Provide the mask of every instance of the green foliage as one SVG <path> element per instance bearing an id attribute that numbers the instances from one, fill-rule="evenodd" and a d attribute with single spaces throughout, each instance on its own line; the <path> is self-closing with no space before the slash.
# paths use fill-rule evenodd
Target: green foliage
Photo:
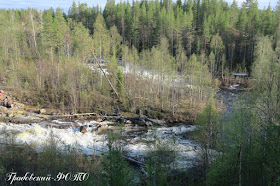
<path id="1" fill-rule="evenodd" d="M 74 41 L 73 42 L 75 50 L 73 55 L 79 57 L 80 57 L 83 62 L 87 62 L 87 61 L 89 57 L 89 52 L 91 39 L 89 35 L 89 31 L 81 24 L 83 23 L 74 23 L 73 38 Z"/>
<path id="2" fill-rule="evenodd" d="M 170 185 L 175 184 L 172 181 L 168 180 L 169 172 L 170 171 L 168 166 L 172 166 L 171 164 L 176 160 L 176 156 L 174 151 L 170 149 L 171 148 L 159 140 L 155 138 L 155 143 L 156 149 L 152 152 L 149 153 L 147 158 L 146 161 L 147 167 L 146 165 L 145 170 L 147 173 L 146 184 L 150 186 L 151 185 Z"/>
<path id="3" fill-rule="evenodd" d="M 199 83 L 199 101 L 205 94 L 206 88 L 202 87 L 210 83 L 206 81 L 209 69 L 212 74 L 212 79 L 223 74 L 226 68 L 236 72 L 239 68 L 250 73 L 256 57 L 254 54 L 257 35 L 262 34 L 276 38 L 272 46 L 276 53 L 276 58 L 280 56 L 279 43 L 279 6 L 274 10 L 271 6 L 264 10 L 258 10 L 258 5 L 256 1 L 245 2 L 240 9 L 235 2 L 230 6 L 225 1 L 188 1 L 184 3 L 180 1 L 176 2 L 166 0 L 162 3 L 158 1 L 140 2 L 136 1 L 132 3 L 111 1 L 107 3 L 103 13 L 98 6 L 90 7 L 85 3 L 77 3 L 73 2 L 68 15 L 64 16 L 59 8 L 55 11 L 51 9 L 40 12 L 32 9 L 26 10 L 0 10 L 0 17 L 1 22 L 0 27 L 1 79 L 9 78 L 9 84 L 15 88 L 24 87 L 25 81 L 29 83 L 31 88 L 40 92 L 49 92 L 41 98 L 57 106 L 63 103 L 67 107 L 77 107 L 86 104 L 85 92 L 92 95 L 96 91 L 101 91 L 102 95 L 108 96 L 112 93 L 106 90 L 109 85 L 101 76 L 93 74 L 87 87 L 83 81 L 82 86 L 67 87 L 64 83 L 70 86 L 70 80 L 80 84 L 71 77 L 66 75 L 66 64 L 74 64 L 68 61 L 87 63 L 92 58 L 90 48 L 99 59 L 121 58 L 133 64 L 136 69 L 136 64 L 151 70 L 154 75 L 158 73 L 161 89 L 154 87 L 152 91 L 161 90 L 148 96 L 154 97 L 146 99 L 149 104 L 157 105 L 159 101 L 154 98 L 170 101 L 175 97 L 169 99 L 165 85 L 170 74 L 173 76 L 177 71 L 188 75 L 194 69 L 190 82 Z M 137 94 L 148 95 L 147 90 L 139 91 L 134 90 L 130 92 L 130 88 L 143 85 L 137 85 L 133 78 L 126 78 L 130 81 L 125 85 L 130 98 L 136 100 Z M 210 65 L 208 70 L 203 66 L 205 60 L 200 60 L 200 54 L 209 58 Z M 70 97 L 74 100 L 74 104 L 68 104 L 66 99 Z M 83 78 L 76 78 L 85 81 L 85 77 L 90 75 L 86 72 Z M 193 53 L 197 58 L 197 63 L 193 63 Z M 117 77 L 111 78 L 115 87 Z M 161 103 L 162 109 L 170 104 Z M 126 45 L 129 52 L 122 51 Z M 71 70 L 72 76 L 76 77 L 75 71 Z M 138 104 L 145 104 L 141 100 Z M 68 69 L 77 67 L 74 65 Z M 190 94 L 194 94 L 192 89 Z"/>
<path id="4" fill-rule="evenodd" d="M 112 50 L 111 48 L 112 52 L 112 55 L 116 55 L 115 56 L 120 52 L 118 52 L 120 48 L 120 44 L 122 40 L 122 38 L 118 32 L 117 28 L 118 27 L 114 26 L 110 28 L 111 44 Z"/>
<path id="5" fill-rule="evenodd" d="M 0 53 L 0 80 L 5 77 L 6 72 L 5 74 L 5 69 L 4 60 L 3 62 L 2 57 Z"/>
<path id="6" fill-rule="evenodd" d="M 85 3 L 73 3 L 66 17 L 59 8 L 55 11 L 51 9 L 40 12 L 36 10 L 0 10 L 0 78 L 7 81 L 7 85 L 21 94 L 22 88 L 26 90 L 27 97 L 31 97 L 34 104 L 39 103 L 41 107 L 63 108 L 76 112 L 82 112 L 99 108 L 107 108 L 112 105 L 112 92 L 108 82 L 103 80 L 103 76 L 84 65 L 92 59 L 91 48 L 99 59 L 108 60 L 109 79 L 123 100 L 126 95 L 132 102 L 133 108 L 148 106 L 162 111 L 169 110 L 174 114 L 177 110 L 193 108 L 192 113 L 197 113 L 201 104 L 213 94 L 212 79 L 224 74 L 225 69 L 232 71 L 246 71 L 254 77 L 254 90 L 245 105 L 253 109 L 242 108 L 240 104 L 229 119 L 222 122 L 222 130 L 219 126 L 215 105 L 211 101 L 205 106 L 196 123 L 201 126 L 197 141 L 202 144 L 204 173 L 208 185 L 229 185 L 233 184 L 254 185 L 270 185 L 279 184 L 279 158 L 274 158 L 280 156 L 279 147 L 280 70 L 279 66 L 280 52 L 280 1 L 275 9 L 269 6 L 264 10 L 258 9 L 258 3 L 254 0 L 246 0 L 239 9 L 235 0 L 231 6 L 223 0 L 209 0 L 196 1 L 190 0 L 186 2 L 165 0 L 164 1 L 122 2 L 108 1 L 103 13 L 98 6 L 90 7 Z M 127 163 L 123 160 L 120 148 L 111 140 L 110 150 L 105 159 L 104 167 L 106 176 L 105 184 L 131 184 Z M 68 171 L 72 163 L 56 152 L 54 146 L 46 149 L 39 155 L 34 157 L 53 172 L 58 171 L 53 166 L 59 159 L 57 167 Z M 19 172 L 23 172 L 23 167 L 38 167 L 29 161 L 21 161 L 18 147 L 10 146 L 2 155 L 0 159 L 6 171 L 18 168 L 12 163 L 17 163 Z M 155 155 L 148 160 L 149 184 L 164 184 L 168 182 L 166 170 L 154 165 L 161 162 Z M 116 62 L 119 57 L 132 66 L 132 73 L 124 75 Z M 180 87 L 184 90 L 176 89 L 172 80 L 177 72 L 185 76 L 186 83 Z M 139 71 L 140 66 L 153 75 L 142 80 L 135 72 Z M 70 150 L 73 156 L 65 156 L 77 166 L 76 154 Z M 157 177 L 162 177 L 163 182 L 155 181 Z M 47 170 L 41 167 L 42 175 Z M 215 149 L 218 153 L 212 153 L 211 149 Z M 99 174 L 95 172 L 96 180 Z"/>
<path id="7" fill-rule="evenodd" d="M 124 160 L 120 145 L 118 139 L 118 134 L 111 131 L 107 134 L 107 136 L 108 144 L 107 142 L 108 151 L 105 156 L 105 158 L 102 163 L 102 166 L 104 170 L 103 176 L 104 176 L 105 185 L 109 184 L 110 185 L 114 186 L 125 185 L 133 185 L 132 181 L 134 177 L 133 172 L 133 170 L 129 167 L 127 162 Z"/>
<path id="8" fill-rule="evenodd" d="M 222 157 L 217 157 L 216 163 L 215 161 L 207 174 L 206 185 L 233 185 L 236 179 L 234 176 L 236 173 L 236 168 L 232 167 L 234 166 L 229 166 L 233 164 L 232 159 L 237 157 L 233 157 L 229 155 L 225 155 Z M 237 154 L 239 153 L 235 151 L 233 154 Z"/>
<path id="9" fill-rule="evenodd" d="M 98 15 L 95 22 L 93 26 L 94 30 L 93 37 L 93 41 L 94 51 L 99 58 L 105 58 L 105 59 L 109 56 L 110 50 L 110 40 L 109 31 L 107 30 L 104 18 L 102 14 L 98 14 Z"/>
<path id="10" fill-rule="evenodd" d="M 222 129 L 218 149 L 220 154 L 211 165 L 207 177 L 206 182 L 210 185 L 231 185 L 235 184 L 248 185 L 277 185 L 279 181 L 280 164 L 278 156 L 280 155 L 279 146 L 279 118 L 280 114 L 278 109 L 279 105 L 278 99 L 280 98 L 279 91 L 279 78 L 280 70 L 278 62 L 276 62 L 275 53 L 270 40 L 268 37 L 260 37 L 258 41 L 255 52 L 255 62 L 252 73 L 255 79 L 254 89 L 250 94 L 242 98 L 234 105 L 232 113 L 222 120 Z"/>
<path id="11" fill-rule="evenodd" d="M 117 87 L 117 90 L 121 97 L 124 98 L 124 96 L 125 96 L 123 92 L 124 80 L 123 74 L 121 68 L 118 68 L 117 75 L 117 79 L 118 79 L 116 87 Z"/>
<path id="12" fill-rule="evenodd" d="M 24 144 L 19 145 L 11 142 L 13 141 L 13 135 L 8 137 L 7 136 L 6 141 L 11 141 L 4 146 L 1 146 L 0 157 L 0 171 L 1 175 L 0 177 L 1 185 L 9 185 L 9 183 L 5 181 L 4 173 L 11 172 L 17 172 L 18 175 L 24 175 L 28 172 L 34 173 L 37 176 L 44 176 L 50 175 L 55 178 L 59 172 L 70 173 L 81 172 L 85 172 L 89 173 L 89 177 L 87 181 L 81 182 L 74 182 L 70 183 L 69 181 L 61 180 L 59 182 L 52 180 L 47 184 L 66 185 L 90 185 L 94 184 L 99 185 L 102 183 L 100 178 L 102 169 L 99 165 L 100 160 L 96 159 L 93 163 L 90 156 L 86 157 L 82 154 L 71 147 L 65 147 L 65 152 L 58 148 L 53 140 L 47 141 L 46 144 L 41 146 L 41 152 L 36 152 L 33 146 L 28 145 Z M 35 182 L 27 182 L 24 184 L 35 184 Z M 21 185 L 18 181 L 16 184 Z M 43 182 L 40 184 L 44 184 Z"/>
<path id="13" fill-rule="evenodd" d="M 59 54 L 60 56 L 61 50 L 63 50 L 64 44 L 64 35 L 66 24 L 64 18 L 60 9 L 58 8 L 57 8 L 55 16 L 53 21 L 52 28 L 52 34 L 53 44 L 56 49 L 57 47 L 57 51 Z"/>
<path id="14" fill-rule="evenodd" d="M 222 120 L 221 134 L 219 138 L 220 143 L 219 144 L 218 149 L 220 153 L 216 158 L 214 162 L 211 164 L 209 172 L 208 171 L 206 182 L 210 185 L 220 185 L 245 184 L 245 185 L 250 183 L 254 185 L 266 182 L 264 178 L 263 165 L 264 157 L 262 144 L 259 140 L 259 136 L 261 135 L 261 131 L 260 127 L 258 123 L 257 117 L 253 110 L 248 109 L 244 104 L 249 104 L 242 102 L 237 102 L 234 107 L 233 112 Z"/>
<path id="15" fill-rule="evenodd" d="M 43 19 L 44 22 L 43 27 L 43 41 L 42 43 L 44 47 L 47 51 L 45 53 L 49 52 L 49 56 L 53 51 L 52 50 L 53 44 L 51 43 L 53 43 L 52 39 L 53 35 L 52 31 L 53 25 L 53 19 L 52 14 L 53 14 L 52 10 L 44 10 Z"/>
<path id="16" fill-rule="evenodd" d="M 29 89 L 30 87 L 30 85 L 26 79 L 24 86 L 25 89 Z"/>
<path id="17" fill-rule="evenodd" d="M 217 113 L 215 104 L 213 99 L 213 97 L 207 105 L 206 105 L 201 113 L 198 117 L 196 123 L 196 125 L 200 126 L 201 128 L 198 133 L 198 135 L 197 140 L 203 145 L 201 146 L 207 150 L 209 150 L 215 148 L 217 144 L 217 132 L 219 128 L 218 121 L 218 113 Z"/>

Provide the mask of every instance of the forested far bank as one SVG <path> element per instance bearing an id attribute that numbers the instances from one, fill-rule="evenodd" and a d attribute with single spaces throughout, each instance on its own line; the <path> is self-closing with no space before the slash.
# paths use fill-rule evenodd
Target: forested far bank
<path id="1" fill-rule="evenodd" d="M 83 3 L 73 3 L 66 16 L 59 8 L 40 11 L 30 8 L 26 10 L 1 10 L 0 15 L 1 22 L 0 29 L 1 34 L 0 53 L 0 77 L 2 82 L 24 100 L 28 100 L 34 105 L 56 108 L 70 112 L 83 112 L 97 109 L 134 111 L 138 108 L 153 111 L 149 113 L 156 117 L 161 114 L 155 111 L 168 112 L 172 115 L 181 113 L 188 118 L 194 119 L 208 100 L 215 92 L 215 88 L 219 83 L 215 78 L 233 72 L 251 72 L 256 57 L 255 55 L 257 39 L 266 34 L 272 42 L 272 47 L 279 57 L 280 5 L 273 9 L 269 6 L 266 10 L 259 10 L 257 2 L 253 0 L 247 1 L 239 8 L 234 0 L 232 6 L 223 1 L 195 1 L 189 0 L 183 3 L 179 1 L 134 1 L 133 3 L 108 1 L 103 11 L 98 7 L 91 7 Z M 106 67 L 109 73 L 105 76 L 99 71 L 97 66 L 92 69 L 88 67 L 87 63 L 97 63 L 93 58 L 93 54 L 102 61 L 107 61 Z M 123 64 L 129 64 L 131 68 L 129 73 L 123 71 Z M 149 76 L 144 78 L 145 71 L 149 71 Z M 142 75 L 137 76 L 140 67 Z M 121 60 L 122 66 L 117 62 Z"/>
<path id="2" fill-rule="evenodd" d="M 209 57 L 212 52 L 211 57 L 208 62 L 212 64 L 211 71 L 214 76 L 221 75 L 223 70 L 232 72 L 243 71 L 251 72 L 251 67 L 254 61 L 254 54 L 257 38 L 263 35 L 269 35 L 274 41 L 273 45 L 276 47 L 279 33 L 279 2 L 277 7 L 271 7 L 269 3 L 266 9 L 259 10 L 257 0 L 249 0 L 245 2 L 238 8 L 236 0 L 229 4 L 223 0 L 200 0 L 202 1 L 188 0 L 183 2 L 179 0 L 175 2 L 168 0 L 163 1 L 144 1 L 122 2 L 108 1 L 102 13 L 106 23 L 107 28 L 116 26 L 120 35 L 122 36 L 122 43 L 136 48 L 139 53 L 145 50 L 150 49 L 159 44 L 162 37 L 166 37 L 168 40 L 170 55 L 176 59 L 180 58 L 182 51 L 188 58 L 194 53 L 199 55 L 203 53 Z M 99 7 L 88 7 L 87 4 L 76 4 L 74 1 L 68 13 L 68 17 L 81 22 L 93 33 L 94 31 L 92 15 L 97 18 L 98 12 L 95 12 Z M 178 71 L 184 71 L 183 67 L 177 64 Z"/>

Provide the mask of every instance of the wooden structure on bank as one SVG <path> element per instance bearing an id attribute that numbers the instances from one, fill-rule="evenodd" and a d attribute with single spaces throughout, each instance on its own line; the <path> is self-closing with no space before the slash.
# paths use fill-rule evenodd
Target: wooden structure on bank
<path id="1" fill-rule="evenodd" d="M 249 87 L 249 75 L 246 73 L 232 73 L 232 75 L 228 76 L 222 77 L 222 84 L 225 86 L 229 86 L 237 84 L 242 85 L 247 87 L 248 85 Z"/>

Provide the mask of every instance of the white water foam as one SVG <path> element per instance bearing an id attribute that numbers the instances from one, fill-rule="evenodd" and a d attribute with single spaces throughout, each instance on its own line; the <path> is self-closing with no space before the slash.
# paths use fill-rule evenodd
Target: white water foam
<path id="1" fill-rule="evenodd" d="M 16 143 L 23 144 L 28 144 L 39 150 L 50 141 L 54 141 L 58 147 L 64 148 L 69 147 L 77 149 L 87 155 L 101 155 L 107 151 L 107 143 L 105 134 L 96 134 L 94 126 L 98 124 L 105 125 L 112 123 L 106 121 L 102 122 L 91 121 L 83 124 L 77 121 L 75 122 L 70 122 L 58 120 L 51 121 L 34 124 L 24 124 L 0 123 L 0 142 L 5 143 L 8 134 L 12 135 Z M 158 146 L 163 146 L 176 152 L 176 159 L 174 164 L 176 168 L 186 168 L 193 165 L 193 161 L 197 156 L 200 149 L 198 145 L 194 141 L 182 138 L 182 134 L 195 130 L 195 126 L 190 126 L 180 125 L 182 126 L 168 127 L 163 127 L 151 129 L 141 135 L 131 135 L 129 141 L 123 144 L 123 149 L 128 156 L 140 159 L 146 156 L 150 152 L 156 150 Z M 87 133 L 81 133 L 79 127 L 83 125 L 87 127 Z M 131 129 L 123 130 L 123 133 L 125 133 L 132 130 Z M 60 125 L 64 127 L 59 129 L 58 125 Z"/>

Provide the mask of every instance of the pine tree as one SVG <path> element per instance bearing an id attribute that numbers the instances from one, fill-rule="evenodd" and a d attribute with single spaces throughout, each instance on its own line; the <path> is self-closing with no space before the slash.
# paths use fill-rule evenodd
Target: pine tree
<path id="1" fill-rule="evenodd" d="M 110 50 L 110 40 L 109 33 L 106 27 L 104 17 L 100 14 L 99 13 L 94 24 L 93 29 L 94 27 L 93 39 L 93 43 L 94 51 L 99 58 L 105 58 L 105 59 L 109 56 Z"/>
<path id="2" fill-rule="evenodd" d="M 112 55 L 115 55 L 116 57 L 118 50 L 119 52 L 120 47 L 120 44 L 122 40 L 121 35 L 119 34 L 116 26 L 114 26 L 110 28 L 111 44 L 112 51 Z"/>
<path id="3" fill-rule="evenodd" d="M 52 65 L 53 63 L 53 59 L 54 48 L 53 33 L 53 16 L 52 18 L 53 13 L 52 10 L 46 10 L 44 11 L 43 20 L 43 44 L 45 51 L 45 53 L 48 53 L 51 57 Z"/>
<path id="4" fill-rule="evenodd" d="M 87 61 L 87 57 L 89 53 L 90 46 L 91 40 L 89 35 L 89 31 L 83 26 L 81 22 L 77 24 L 74 24 L 73 33 L 74 41 L 73 45 L 74 44 L 75 51 L 74 56 L 79 56 L 82 61 L 85 62 Z"/>
<path id="5" fill-rule="evenodd" d="M 210 32 L 208 20 L 205 16 L 204 18 L 203 25 L 203 31 L 204 45 L 204 51 L 206 51 L 207 44 L 210 42 L 210 35 L 209 31 Z"/>
<path id="6" fill-rule="evenodd" d="M 278 61 L 280 61 L 280 0 L 279 0 L 277 4 L 276 11 L 276 18 L 277 16 L 276 25 L 276 30 L 275 35 L 276 47 L 275 51 L 277 56 L 278 56 Z"/>
<path id="7" fill-rule="evenodd" d="M 77 5 L 76 4 L 74 0 L 68 12 L 68 16 L 75 21 L 77 21 L 77 16 L 79 12 L 78 11 Z"/>
<path id="8" fill-rule="evenodd" d="M 203 175 L 205 176 L 210 166 L 210 162 L 211 160 L 214 156 L 213 152 L 210 150 L 213 149 L 217 144 L 217 131 L 219 130 L 218 123 L 218 116 L 215 106 L 216 108 L 215 103 L 213 98 L 211 98 L 209 102 L 204 108 L 202 112 L 198 117 L 197 121 L 196 122 L 197 125 L 201 126 L 201 128 L 198 133 L 197 139 L 201 145 L 202 149 L 202 155 L 203 171 Z"/>
<path id="9" fill-rule="evenodd" d="M 213 52 L 211 52 L 209 56 L 209 68 L 211 72 L 212 76 L 212 80 L 215 76 L 214 77 L 215 72 L 215 65 L 216 61 L 215 56 Z"/>
<path id="10" fill-rule="evenodd" d="M 193 10 L 193 1 L 191 0 L 189 2 L 188 0 L 187 6 L 186 21 L 185 19 L 186 23 L 185 34 L 184 39 L 185 37 L 186 47 L 187 54 L 189 57 L 192 53 L 192 49 L 193 35 L 193 23 L 194 17 L 193 12 L 192 8 Z"/>
<path id="11" fill-rule="evenodd" d="M 225 50 L 222 38 L 218 35 L 220 34 L 216 34 L 216 35 L 212 37 L 210 45 L 211 51 L 212 52 L 214 53 L 215 57 L 215 62 L 216 62 L 214 66 L 213 72 L 214 76 L 218 75 L 220 72 L 220 65 L 222 64 L 220 64 L 222 57 L 222 56 L 224 53 L 224 48 Z"/>
<path id="12" fill-rule="evenodd" d="M 60 9 L 58 8 L 57 8 L 55 16 L 53 20 L 52 29 L 53 44 L 58 54 L 59 59 L 60 61 L 60 57 L 64 49 L 65 44 L 64 35 L 65 31 L 66 33 L 66 23 L 62 13 Z"/>

